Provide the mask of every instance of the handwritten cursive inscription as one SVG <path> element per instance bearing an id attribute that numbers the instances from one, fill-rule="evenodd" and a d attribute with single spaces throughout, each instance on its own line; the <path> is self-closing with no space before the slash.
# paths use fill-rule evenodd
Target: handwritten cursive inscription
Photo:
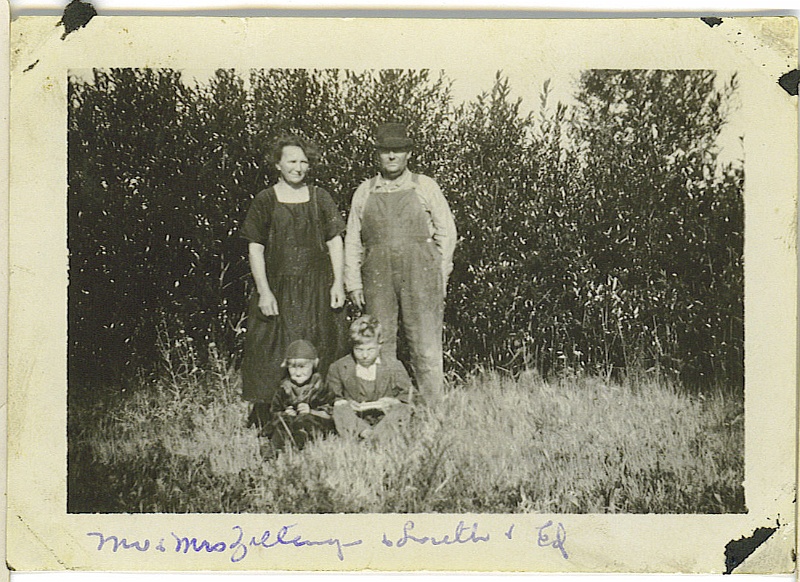
<path id="1" fill-rule="evenodd" d="M 190 549 L 196 553 L 204 552 L 209 553 L 220 553 L 225 552 L 228 548 L 228 544 L 224 541 L 210 542 L 204 539 L 199 541 L 197 538 L 180 537 L 173 532 L 170 532 L 176 543 L 175 550 L 176 553 L 188 553 Z"/>
<path id="2" fill-rule="evenodd" d="M 568 555 L 564 546 L 566 539 L 566 529 L 560 521 L 556 526 L 550 519 L 542 526 L 538 528 L 538 537 L 537 542 L 540 547 L 545 547 L 549 546 L 559 550 L 564 559 L 568 559 Z"/>
<path id="3" fill-rule="evenodd" d="M 98 536 L 98 543 L 97 550 L 99 551 L 103 550 L 107 543 L 110 543 L 111 550 L 115 553 L 120 549 L 126 550 L 133 549 L 137 550 L 140 552 L 147 552 L 150 548 L 150 540 L 146 539 L 142 542 L 138 541 L 133 541 L 129 542 L 126 538 L 119 538 L 113 535 L 107 536 L 99 532 L 88 532 L 86 536 Z"/>
<path id="4" fill-rule="evenodd" d="M 260 529 L 256 535 L 248 535 L 242 526 L 236 525 L 232 527 L 232 535 L 210 540 L 170 532 L 174 545 L 165 542 L 170 536 L 150 539 L 134 539 L 98 532 L 89 532 L 85 535 L 97 538 L 97 551 L 145 553 L 154 551 L 164 553 L 169 552 L 182 555 L 219 554 L 226 556 L 232 563 L 239 563 L 254 551 L 272 550 L 278 548 L 298 549 L 325 546 L 333 548 L 339 561 L 345 561 L 345 549 L 364 544 L 361 538 L 345 541 L 335 536 L 312 539 L 302 536 L 299 524 L 287 524 L 274 529 Z M 494 536 L 476 521 L 469 525 L 463 520 L 459 521 L 452 530 L 442 533 L 422 532 L 413 520 L 405 520 L 401 533 L 392 535 L 383 532 L 379 542 L 387 548 L 399 549 L 413 545 L 436 547 L 470 544 L 485 544 L 493 542 L 495 546 L 519 538 L 515 531 L 516 524 L 512 523 L 509 527 L 496 531 Z M 537 547 L 557 549 L 565 560 L 569 558 L 565 545 L 567 537 L 566 528 L 561 522 L 555 523 L 551 520 L 534 529 Z"/>
<path id="5" fill-rule="evenodd" d="M 321 546 L 335 547 L 337 556 L 340 561 L 344 560 L 344 549 L 364 543 L 360 539 L 344 542 L 335 537 L 319 540 L 307 539 L 293 531 L 297 524 L 283 525 L 276 530 L 264 530 L 256 536 L 250 536 L 248 540 L 242 527 L 237 525 L 232 528 L 234 533 L 232 541 L 199 539 L 197 537 L 181 536 L 173 532 L 169 532 L 175 543 L 173 550 L 176 554 L 228 553 L 231 562 L 236 563 L 242 561 L 248 554 L 251 548 L 271 549 L 279 546 L 297 548 Z M 97 550 L 101 551 L 107 548 L 115 553 L 121 550 L 135 550 L 139 552 L 146 552 L 152 549 L 164 553 L 169 550 L 164 544 L 164 538 L 159 539 L 158 544 L 152 547 L 149 539 L 131 541 L 114 535 L 106 535 L 100 532 L 88 532 L 86 536 L 96 536 L 98 540 Z"/>
<path id="6" fill-rule="evenodd" d="M 235 563 L 244 559 L 248 552 L 248 547 L 257 547 L 268 549 L 278 546 L 304 547 L 323 546 L 336 546 L 337 556 L 340 561 L 344 561 L 343 549 L 364 543 L 359 539 L 344 543 L 338 538 L 333 537 L 323 540 L 308 540 L 299 535 L 290 534 L 290 529 L 298 524 L 287 525 L 274 532 L 265 529 L 259 538 L 251 537 L 248 543 L 243 542 L 244 532 L 240 526 L 234 526 L 233 530 L 238 532 L 238 538 L 229 546 L 232 551 L 231 561 Z"/>
<path id="7" fill-rule="evenodd" d="M 484 536 L 478 535 L 478 526 L 477 522 L 473 523 L 471 528 L 467 528 L 463 520 L 458 522 L 452 537 L 448 534 L 438 538 L 431 536 L 422 536 L 418 537 L 410 533 L 415 527 L 415 523 L 409 519 L 404 525 L 402 536 L 395 541 L 390 540 L 384 532 L 381 542 L 388 547 L 393 547 L 402 548 L 409 542 L 413 542 L 419 544 L 429 544 L 433 546 L 486 542 L 490 541 L 490 536 L 488 533 Z"/>

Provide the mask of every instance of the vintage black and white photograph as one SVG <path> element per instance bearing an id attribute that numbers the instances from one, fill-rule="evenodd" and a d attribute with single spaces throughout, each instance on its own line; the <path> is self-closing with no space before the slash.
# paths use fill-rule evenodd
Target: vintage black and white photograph
<path id="1" fill-rule="evenodd" d="M 508 20 L 102 17 L 69 34 L 54 19 L 15 20 L 20 39 L 12 56 L 12 153 L 10 206 L 9 563 L 18 569 L 137 570 L 299 570 L 619 572 L 780 572 L 793 568 L 796 411 L 796 97 L 786 88 L 797 22 L 780 18 L 557 21 Z"/>
<path id="2" fill-rule="evenodd" d="M 462 98 L 447 70 L 216 70 L 205 74 L 141 68 L 70 71 L 68 100 L 69 258 L 68 508 L 70 512 L 709 513 L 744 513 L 743 137 L 728 128 L 737 106 L 737 74 L 710 70 L 590 70 L 543 81 L 538 90 L 519 95 L 503 71 L 472 97 Z"/>

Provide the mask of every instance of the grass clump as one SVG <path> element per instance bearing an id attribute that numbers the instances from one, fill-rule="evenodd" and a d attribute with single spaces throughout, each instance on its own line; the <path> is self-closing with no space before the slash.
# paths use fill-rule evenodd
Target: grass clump
<path id="1" fill-rule="evenodd" d="M 182 365 L 165 364 L 165 374 L 138 387 L 132 394 L 103 404 L 69 406 L 69 512 L 248 512 L 271 513 L 378 512 L 418 513 L 422 512 L 693 513 L 745 512 L 743 492 L 743 399 L 719 391 L 703 396 L 691 396 L 672 384 L 654 378 L 618 383 L 595 377 L 574 375 L 546 381 L 530 371 L 517 378 L 485 370 L 451 386 L 440 408 L 418 410 L 408 428 L 379 443 L 350 441 L 334 435 L 309 443 L 303 451 L 287 448 L 264 460 L 259 452 L 269 444 L 252 429 L 244 427 L 249 407 L 239 397 L 239 374 L 211 348 L 207 371 L 185 363 L 192 352 L 179 342 Z"/>

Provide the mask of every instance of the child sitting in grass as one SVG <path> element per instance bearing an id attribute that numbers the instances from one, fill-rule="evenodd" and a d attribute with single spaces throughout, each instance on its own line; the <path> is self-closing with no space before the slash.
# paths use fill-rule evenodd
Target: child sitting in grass
<path id="1" fill-rule="evenodd" d="M 282 367 L 286 369 L 288 374 L 282 381 L 273 401 L 272 409 L 277 415 L 268 428 L 267 435 L 275 448 L 282 448 L 289 441 L 301 450 L 307 442 L 318 435 L 333 431 L 334 426 L 330 416 L 332 399 L 316 369 L 319 359 L 315 347 L 306 340 L 296 340 L 289 345 Z"/>
<path id="2" fill-rule="evenodd" d="M 357 438 L 380 437 L 393 431 L 411 416 L 410 402 L 412 391 L 412 383 L 403 365 L 394 358 L 381 359 L 381 325 L 374 316 L 364 315 L 355 320 L 350 327 L 351 353 L 333 363 L 329 369 L 326 382 L 329 391 L 334 397 L 333 418 L 337 432 L 341 435 Z"/>

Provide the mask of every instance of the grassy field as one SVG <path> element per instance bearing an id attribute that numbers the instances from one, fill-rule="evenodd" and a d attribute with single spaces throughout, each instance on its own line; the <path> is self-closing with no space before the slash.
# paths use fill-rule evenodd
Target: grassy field
<path id="1" fill-rule="evenodd" d="M 211 362 L 205 371 L 195 365 L 191 346 L 177 344 L 166 355 L 163 376 L 142 380 L 138 389 L 97 399 L 91 406 L 69 402 L 69 512 L 256 512 L 260 513 L 385 512 L 731 513 L 745 511 L 742 485 L 744 436 L 743 399 L 718 392 L 701 397 L 686 394 L 674 385 L 654 379 L 614 384 L 597 377 L 574 375 L 545 381 L 532 371 L 515 378 L 492 371 L 476 372 L 467 378 L 451 381 L 443 406 L 435 410 L 419 409 L 405 432 L 382 444 L 349 441 L 335 436 L 313 442 L 302 451 L 284 449 L 273 459 L 263 460 L 259 451 L 266 441 L 244 425 L 249 408 L 239 397 L 239 375 L 211 348 Z"/>

